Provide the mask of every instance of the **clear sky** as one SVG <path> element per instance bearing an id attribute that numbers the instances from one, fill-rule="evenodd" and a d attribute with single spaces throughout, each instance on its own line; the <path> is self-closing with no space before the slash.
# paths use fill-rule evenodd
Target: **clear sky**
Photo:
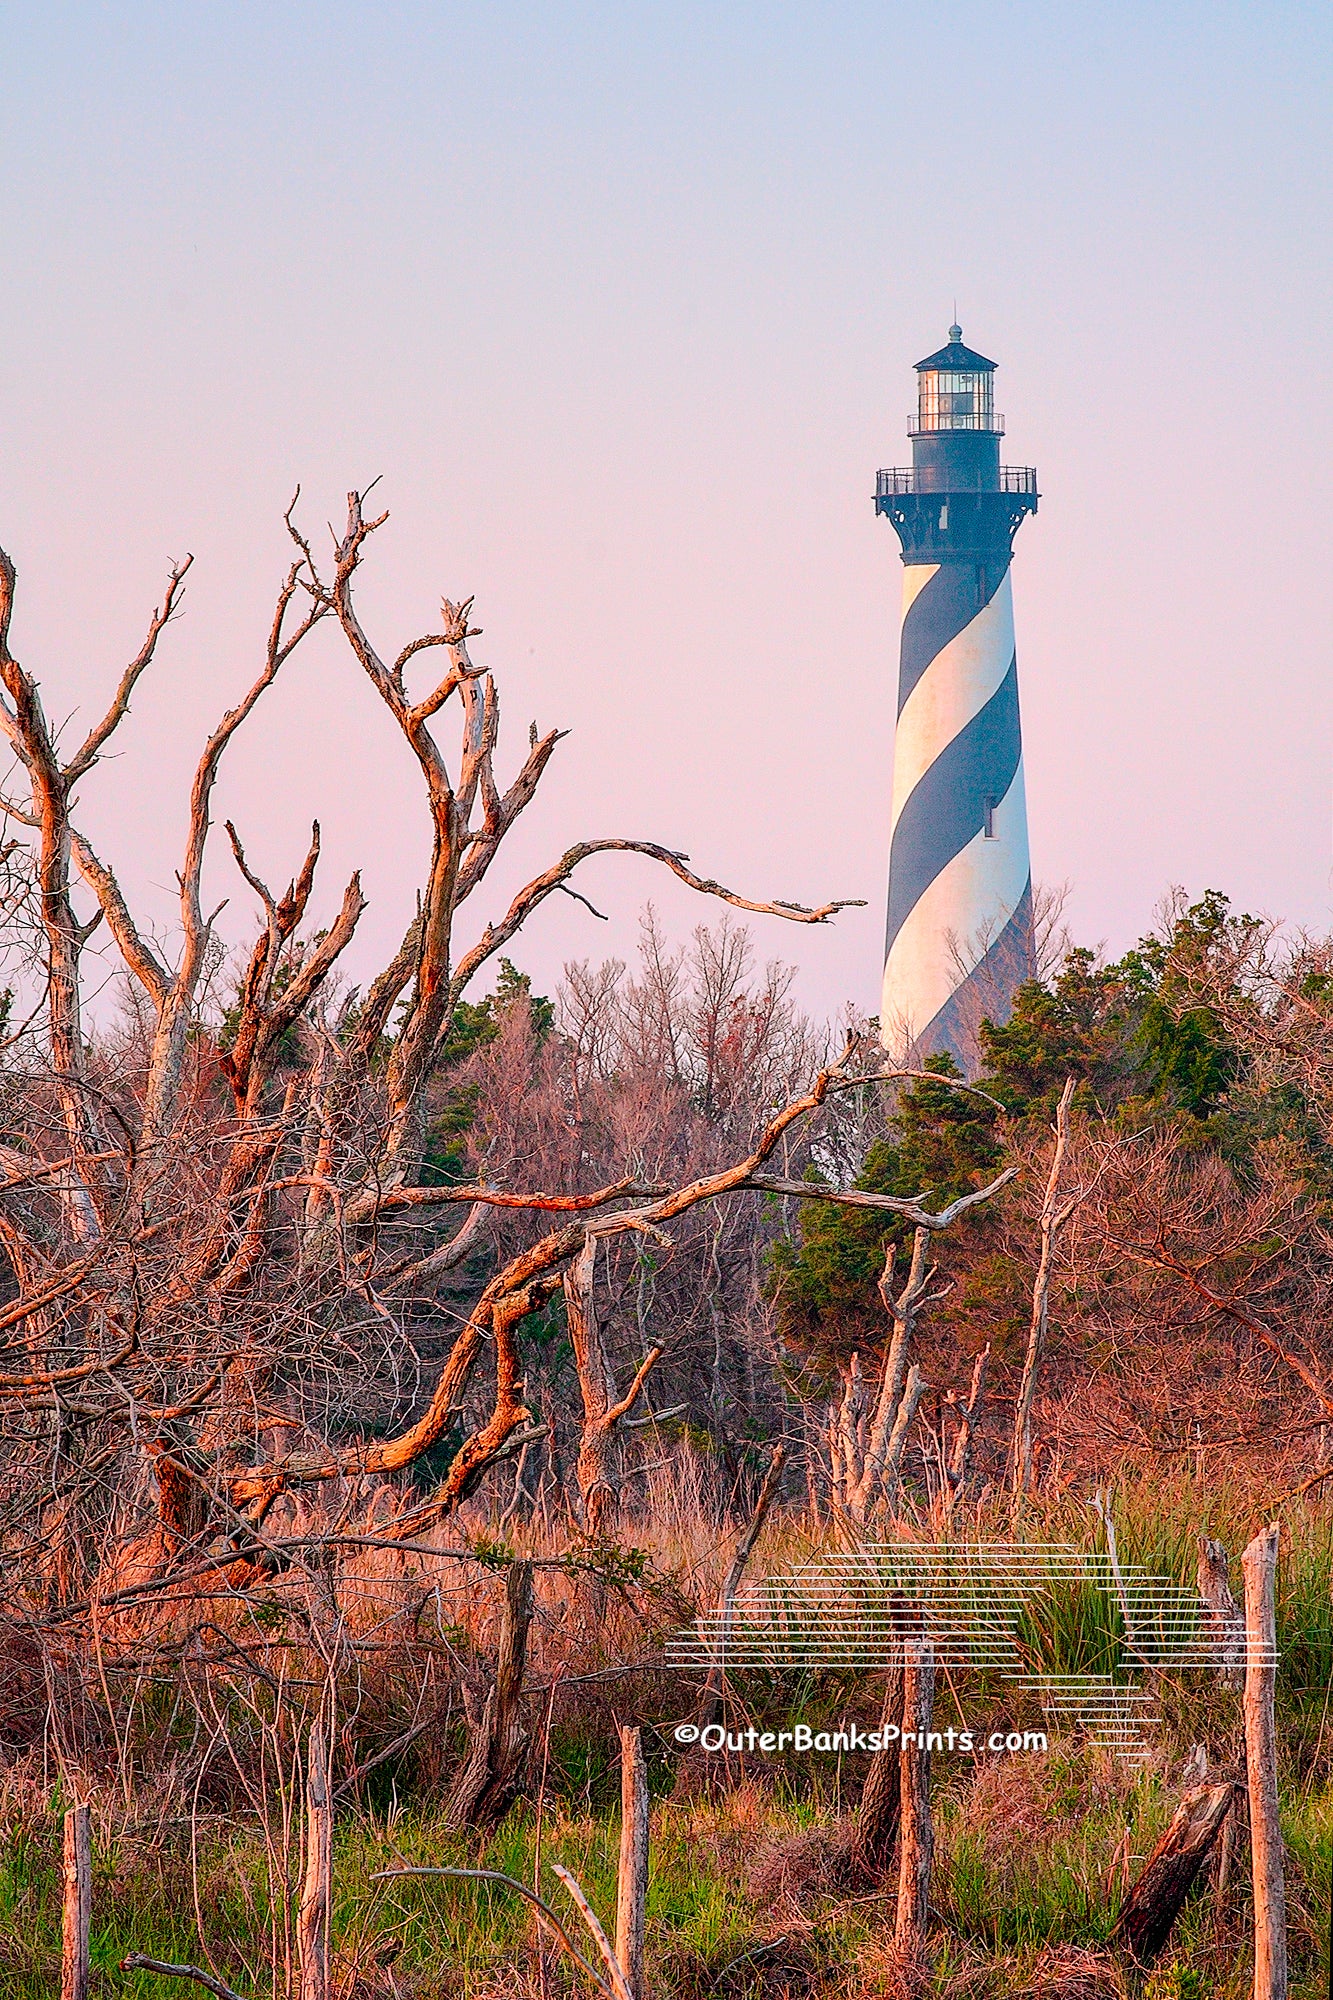
<path id="1" fill-rule="evenodd" d="M 438 596 L 476 593 L 480 656 L 499 673 L 513 759 L 533 718 L 570 727 L 494 898 L 575 838 L 612 832 L 664 840 L 749 894 L 869 900 L 823 931 L 759 922 L 760 951 L 795 958 L 811 1009 L 878 1002 L 900 563 L 871 501 L 876 467 L 905 461 L 913 362 L 942 341 L 956 303 L 967 340 L 998 360 L 1007 460 L 1039 466 L 1043 503 L 1018 540 L 1015 592 L 1034 871 L 1072 882 L 1075 930 L 1123 948 L 1173 881 L 1319 928 L 1333 927 L 1329 317 L 1333 13 L 1325 4 L 894 4 L 559 5 L 11 4 L 0 5 L 3 322 L 0 326 L 0 537 L 22 569 L 14 645 L 58 713 L 91 709 L 133 649 L 172 555 L 196 554 L 186 604 L 110 761 L 85 784 L 81 817 L 140 905 L 167 927 L 189 775 L 206 727 L 251 677 L 287 551 L 280 515 L 298 480 L 312 529 L 377 474 L 390 511 L 361 599 L 385 647 L 434 625 Z M 216 816 L 236 818 L 255 865 L 285 882 L 315 813 L 326 830 L 322 914 L 358 864 L 370 899 L 356 969 L 391 949 L 409 912 L 427 835 L 409 758 L 339 639 L 330 634 L 269 695 L 228 761 Z M 627 950 L 649 895 L 679 936 L 705 911 L 641 861 L 595 861 L 581 882 L 611 925 L 557 897 L 515 955 L 548 987 L 564 958 Z M 235 940 L 253 918 L 222 841 L 211 874 Z"/>

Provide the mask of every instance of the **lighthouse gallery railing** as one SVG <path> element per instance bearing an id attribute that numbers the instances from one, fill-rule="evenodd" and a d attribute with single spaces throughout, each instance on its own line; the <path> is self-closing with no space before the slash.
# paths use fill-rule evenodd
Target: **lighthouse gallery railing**
<path id="1" fill-rule="evenodd" d="M 897 467 L 880 470 L 877 475 L 876 497 L 880 499 L 935 489 L 918 485 L 918 470 L 913 467 Z M 1011 494 L 1037 494 L 1037 468 L 1021 466 L 1002 466 L 999 470 L 999 486 L 990 490 Z"/>

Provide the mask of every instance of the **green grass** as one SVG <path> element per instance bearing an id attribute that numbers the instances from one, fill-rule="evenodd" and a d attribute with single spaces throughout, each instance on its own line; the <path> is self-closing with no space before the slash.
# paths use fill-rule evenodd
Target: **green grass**
<path id="1" fill-rule="evenodd" d="M 540 1835 L 533 1808 L 516 1808 L 485 1843 L 445 1834 L 429 1807 L 399 1813 L 388 1823 L 356 1816 L 340 1823 L 335 1852 L 334 1942 L 371 1968 L 390 1948 L 400 1989 L 415 2000 L 503 1990 L 511 1968 L 533 1965 L 537 1926 L 530 1904 L 503 1885 L 454 1879 L 371 1880 L 377 1871 L 400 1864 L 489 1868 L 539 1887 L 588 1958 L 597 1955 L 550 1864 L 560 1861 L 575 1874 L 608 1931 L 613 1930 L 618 1818 L 546 1813 Z M 735 1800 L 714 1807 L 660 1806 L 656 1809 L 648 1920 L 652 1956 L 719 1966 L 744 1955 L 764 1936 L 764 1912 L 752 1910 L 744 1893 L 746 1867 L 760 1836 L 751 1818 L 735 1824 Z M 194 1917 L 188 1841 L 164 1836 L 155 1843 L 94 1854 L 93 1993 L 141 1998 L 175 1990 L 152 1974 L 119 1974 L 117 1961 L 129 1952 L 203 1963 Z M 255 1829 L 237 1822 L 229 1831 L 212 1830 L 200 1841 L 198 1879 L 204 1926 L 217 1972 L 244 1993 L 267 1997 L 274 1990 L 269 1959 L 272 1910 L 262 1844 Z M 52 1814 L 46 1827 L 12 1834 L 0 1865 L 0 1988 L 9 2000 L 47 2000 L 58 1980 L 59 1942 L 58 1822 Z M 851 1963 L 865 1924 L 849 1918 L 824 1925 L 830 1963 Z M 798 1809 L 767 1802 L 765 1834 L 795 1830 L 804 1820 Z"/>
<path id="2" fill-rule="evenodd" d="M 1106 1947 L 1117 1909 L 1124 1837 L 1136 1870 L 1172 1809 L 1171 1791 L 1150 1775 L 1127 1782 L 1089 1759 L 1018 1759 L 991 1796 L 958 1771 L 938 1787 L 935 1905 L 941 1921 L 939 1981 L 964 1964 L 974 1980 L 991 1963 L 1001 1992 L 1046 1950 Z M 453 1879 L 370 1879 L 395 1864 L 489 1867 L 531 1884 L 538 1864 L 536 1815 L 524 1805 L 485 1843 L 445 1835 L 430 1808 L 413 1808 L 385 1820 L 346 1817 L 336 1842 L 334 1929 L 343 1967 L 362 1966 L 360 1993 L 392 1992 L 379 1969 L 389 1960 L 404 2000 L 524 1993 L 535 1966 L 536 1923 L 528 1903 L 501 1885 Z M 711 1977 L 792 1928 L 792 1916 L 747 1889 L 750 1867 L 763 1840 L 796 1836 L 828 1815 L 748 1786 L 712 1804 L 663 1802 L 655 1808 L 648 1920 L 651 1964 L 666 1981 L 659 1992 L 708 1991 Z M 186 1837 L 178 1830 L 97 1848 L 94 1896 L 94 1994 L 140 2000 L 176 1990 L 150 1974 L 121 1975 L 116 1962 L 129 1951 L 200 1962 Z M 263 1849 L 253 1826 L 207 1829 L 199 1844 L 199 1902 L 216 1969 L 243 1993 L 264 2000 L 276 1992 L 269 1963 L 271 1910 Z M 0 1869 L 0 1989 L 11 2000 L 47 2000 L 58 1980 L 57 1820 L 11 1833 Z M 1321 1996 L 1329 1869 L 1333 1862 L 1333 1791 L 1284 1801 L 1295 1997 Z M 1189 1905 L 1150 1988 L 1150 2000 L 1229 2000 L 1245 1987 L 1247 1911 L 1242 1849 L 1233 1906 L 1220 1931 L 1207 1893 Z M 589 1943 L 550 1864 L 570 1867 L 610 1930 L 619 1826 L 615 1816 L 548 1813 L 541 1831 L 539 1885 L 582 1946 Z M 824 1895 L 816 1872 L 799 1919 L 802 1948 L 830 1992 L 845 1992 L 863 1955 L 883 1950 L 893 1901 Z M 586 1990 L 586 1980 L 551 1971 L 550 1991 Z M 781 1990 L 764 1985 L 762 1953 L 755 1958 L 754 1993 Z"/>
<path id="3" fill-rule="evenodd" d="M 1106 1950 L 1126 1873 L 1135 1874 L 1174 1807 L 1181 1756 L 1197 1740 L 1222 1759 L 1239 1755 L 1238 1698 L 1208 1675 L 1155 1676 L 1157 1758 L 1145 1773 L 1057 1741 L 1046 1758 L 940 1759 L 936 1776 L 938 1990 L 961 1983 L 973 2000 L 1021 1992 L 1052 1953 Z M 413 1782 L 414 1763 L 378 1772 L 374 1805 L 340 1815 L 335 1854 L 335 1939 L 358 2000 L 521 2000 L 534 1993 L 539 1933 L 529 1904 L 503 1886 L 451 1879 L 371 1880 L 394 1863 L 488 1867 L 533 1883 L 586 1940 L 551 1864 L 569 1866 L 610 1928 L 618 1838 L 617 1779 L 604 1716 L 591 1709 L 556 1719 L 543 1816 L 523 1804 L 485 1842 L 446 1835 L 439 1824 L 439 1783 Z M 774 2000 L 787 1976 L 775 1940 L 798 1956 L 789 1989 L 842 2000 L 881 1992 L 893 1899 L 836 1893 L 811 1862 L 798 1909 L 750 1887 L 759 1849 L 833 1826 L 839 1783 L 854 1791 L 854 1770 L 806 1763 L 706 1802 L 668 1797 L 676 1761 L 656 1743 L 648 1957 L 661 1994 L 680 2000 Z M 271 1885 L 261 1832 L 252 1818 L 214 1814 L 199 1824 L 193 1865 L 189 1824 L 133 1822 L 104 1798 L 97 1808 L 93 1946 L 98 1999 L 151 2000 L 195 1990 L 115 1969 L 128 1951 L 207 1963 L 200 1928 L 220 1974 L 252 2000 L 276 2000 L 274 1939 L 290 1916 L 284 1884 Z M 1333 1508 L 1287 1506 L 1279 1576 L 1279 1722 L 1294 2000 L 1323 2000 L 1333 1828 Z M 0 1834 L 0 1993 L 11 2000 L 48 2000 L 59 1980 L 59 1792 L 6 1791 Z M 1202 1528 L 1231 1550 L 1233 1586 L 1239 1588 L 1238 1553 L 1264 1517 L 1240 1494 L 1183 1481 L 1173 1488 L 1129 1482 L 1111 1497 L 1123 1560 L 1190 1583 Z M 1225 1912 L 1206 1888 L 1184 1911 L 1165 1962 L 1142 1987 L 1144 2000 L 1242 2000 L 1248 1989 L 1248 1857 L 1241 1843 Z M 1121 1638 L 1118 1607 L 1105 1592 L 1071 1591 L 1038 1607 L 1028 1639 L 1042 1665 L 1090 1672 L 1110 1663 Z M 812 1673 L 806 1679 L 754 1672 L 742 1685 L 753 1716 L 873 1714 L 880 1696 L 873 1677 Z M 1098 1524 L 1087 1508 L 1033 1504 L 1026 1536 L 1100 1547 Z M 958 1689 L 971 1722 L 1013 1695 L 979 1674 Z M 770 1573 L 810 1547 L 788 1526 L 760 1554 Z M 588 1988 L 550 1959 L 545 1980 L 550 2000 Z M 669 1715 L 679 1689 L 654 1682 Z M 939 1696 L 952 1721 L 952 1688 Z"/>

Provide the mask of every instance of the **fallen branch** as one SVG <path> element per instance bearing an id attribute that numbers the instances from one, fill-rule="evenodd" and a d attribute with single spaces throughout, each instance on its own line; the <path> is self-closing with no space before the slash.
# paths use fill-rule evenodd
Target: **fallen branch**
<path id="1" fill-rule="evenodd" d="M 119 1962 L 120 1971 L 147 1971 L 166 1976 L 189 1979 L 199 1984 L 222 2000 L 244 2000 L 233 1988 L 202 1969 L 185 1963 L 178 1964 L 159 1960 L 142 1954 L 130 1954 Z"/>
<path id="2" fill-rule="evenodd" d="M 513 1890 L 531 1903 L 555 1933 L 559 1941 L 602 1993 L 614 2000 L 623 1999 L 573 1943 L 556 1912 L 533 1890 L 515 1878 L 496 1870 L 440 1866 L 403 1866 L 371 1874 L 371 1881 L 391 1880 L 406 1877 L 443 1877 L 493 1881 Z M 572 1879 L 562 1870 L 556 1870 L 568 1884 Z"/>

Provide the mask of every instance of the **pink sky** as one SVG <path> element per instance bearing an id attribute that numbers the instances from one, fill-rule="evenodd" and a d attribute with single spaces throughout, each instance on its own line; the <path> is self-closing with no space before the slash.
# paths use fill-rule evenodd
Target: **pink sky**
<path id="1" fill-rule="evenodd" d="M 577 837 L 617 832 L 686 847 L 701 869 L 757 896 L 867 898 L 824 932 L 760 924 L 759 952 L 796 959 L 809 1008 L 877 1004 L 900 566 L 871 502 L 876 467 L 906 461 L 912 362 L 942 340 L 955 303 L 968 340 L 999 360 L 1007 459 L 1040 467 L 1043 507 L 1018 540 L 1015 599 L 1035 872 L 1071 882 L 1079 936 L 1123 949 L 1172 881 L 1325 929 L 1330 918 L 1329 14 L 1304 6 L 814 8 L 238 7 L 6 9 L 6 326 L 0 345 L 0 537 L 22 569 L 13 644 L 57 713 L 89 712 L 135 647 L 172 555 L 195 552 L 186 604 L 110 760 L 84 785 L 83 823 L 165 933 L 189 775 L 205 729 L 252 675 L 286 553 L 280 514 L 298 479 L 312 529 L 340 516 L 347 487 L 376 477 L 393 517 L 373 556 L 361 603 L 387 648 L 434 624 L 438 596 L 474 594 L 517 759 L 531 719 L 570 727 L 494 899 Z M 218 800 L 263 872 L 287 879 L 315 814 L 325 826 L 322 914 L 358 865 L 370 900 L 355 958 L 364 975 L 393 947 L 411 905 L 427 834 L 409 757 L 333 633 L 294 664 L 230 755 Z M 548 990 L 564 958 L 632 951 L 636 913 L 650 895 L 678 935 L 709 912 L 642 862 L 598 860 L 581 885 L 612 923 L 557 898 L 515 955 Z M 211 869 L 235 941 L 253 920 L 222 840 Z"/>

